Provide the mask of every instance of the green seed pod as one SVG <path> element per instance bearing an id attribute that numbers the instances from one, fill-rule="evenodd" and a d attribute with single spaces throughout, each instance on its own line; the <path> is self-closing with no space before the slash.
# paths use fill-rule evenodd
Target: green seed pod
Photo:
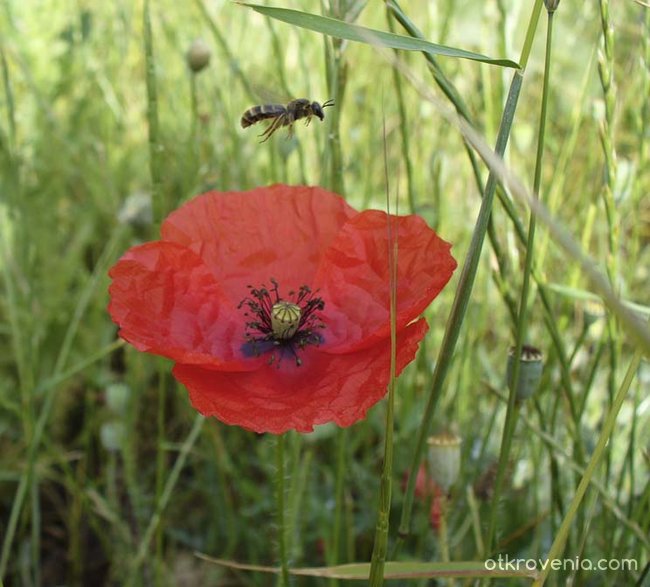
<path id="1" fill-rule="evenodd" d="M 197 73 L 204 69 L 209 64 L 211 57 L 211 51 L 209 45 L 201 39 L 196 39 L 190 46 L 186 55 L 186 59 L 188 66 L 192 72 Z"/>
<path id="2" fill-rule="evenodd" d="M 518 377 L 518 384 L 516 394 L 518 400 L 522 401 L 532 396 L 538 387 L 543 368 L 543 355 L 540 350 L 532 346 L 524 345 L 521 352 L 520 363 Z M 515 352 L 515 347 L 511 347 L 508 354 L 507 369 L 507 376 L 508 386 L 512 385 L 512 378 L 514 370 Z"/>
<path id="3" fill-rule="evenodd" d="M 460 471 L 461 447 L 461 438 L 454 434 L 448 433 L 441 434 L 429 437 L 427 441 L 428 445 L 428 456 L 431 476 L 438 486 L 442 488 L 447 494 L 457 479 Z"/>
<path id="4" fill-rule="evenodd" d="M 298 330 L 300 324 L 300 320 L 302 312 L 299 305 L 281 300 L 273 305 L 271 312 L 271 324 L 274 338 L 277 340 L 287 340 L 292 338 Z"/>

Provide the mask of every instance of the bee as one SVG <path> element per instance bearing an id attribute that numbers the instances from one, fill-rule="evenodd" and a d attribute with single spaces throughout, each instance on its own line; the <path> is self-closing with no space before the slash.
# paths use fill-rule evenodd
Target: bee
<path id="1" fill-rule="evenodd" d="M 242 128 L 246 128 L 263 120 L 269 119 L 273 119 L 271 123 L 265 131 L 258 136 L 264 137 L 261 142 L 265 142 L 280 127 L 289 126 L 289 137 L 293 132 L 293 123 L 301 119 L 306 118 L 306 126 L 310 123 L 312 116 L 315 116 L 322 121 L 324 117 L 323 109 L 334 105 L 334 100 L 329 100 L 321 105 L 317 101 L 311 102 L 304 98 L 290 101 L 286 106 L 279 104 L 258 105 L 251 108 L 244 112 L 241 119 L 241 124 Z"/>

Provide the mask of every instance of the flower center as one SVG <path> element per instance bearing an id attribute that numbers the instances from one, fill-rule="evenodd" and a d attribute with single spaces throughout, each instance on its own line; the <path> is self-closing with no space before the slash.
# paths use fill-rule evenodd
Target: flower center
<path id="1" fill-rule="evenodd" d="M 302 311 L 299 305 L 281 300 L 272 306 L 271 315 L 272 330 L 275 340 L 287 340 L 292 338 L 296 333 L 299 327 Z"/>
<path id="2" fill-rule="evenodd" d="M 262 285 L 259 289 L 248 285 L 249 295 L 240 302 L 238 308 L 246 307 L 244 315 L 247 319 L 245 336 L 246 342 L 243 346 L 244 354 L 258 356 L 265 352 L 271 352 L 269 363 L 274 362 L 277 356 L 279 364 L 285 352 L 291 353 L 299 367 L 302 363 L 297 353 L 309 345 L 319 345 L 324 338 L 318 331 L 325 327 L 319 315 L 324 307 L 324 301 L 319 297 L 305 284 L 296 291 L 290 291 L 285 299 L 280 296 L 278 282 L 271 277 L 272 289 Z"/>

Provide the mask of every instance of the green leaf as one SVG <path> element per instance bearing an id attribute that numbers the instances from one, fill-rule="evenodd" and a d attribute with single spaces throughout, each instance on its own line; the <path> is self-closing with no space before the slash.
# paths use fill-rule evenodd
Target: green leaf
<path id="1" fill-rule="evenodd" d="M 550 291 L 552 291 L 569 299 L 584 300 L 602 301 L 602 297 L 590 291 L 585 290 L 556 283 L 547 283 L 546 288 Z M 650 317 L 650 306 L 646 304 L 639 304 L 626 299 L 621 299 L 621 301 L 628 309 L 641 315 L 641 320 L 645 317 Z"/>
<path id="2" fill-rule="evenodd" d="M 538 571 L 529 569 L 502 568 L 507 565 L 493 564 L 494 569 L 487 569 L 485 563 L 480 561 L 440 562 L 422 562 L 412 561 L 396 562 L 390 561 L 385 564 L 384 579 L 401 579 L 410 580 L 426 578 L 440 578 L 444 577 L 467 578 L 482 578 L 525 577 L 535 579 L 538 575 Z M 348 580 L 360 580 L 367 581 L 369 577 L 370 563 L 353 563 L 324 567 L 312 567 L 290 568 L 290 575 L 319 577 Z M 194 552 L 195 556 L 210 563 L 229 568 L 239 570 L 272 574 L 278 574 L 280 569 L 276 567 L 246 564 L 228 560 L 212 558 L 202 553 Z"/>
<path id="3" fill-rule="evenodd" d="M 262 6 L 244 2 L 238 2 L 242 5 L 246 6 L 263 15 L 303 28 L 337 38 L 390 48 L 412 51 L 420 51 L 433 54 L 472 60 L 490 64 L 513 68 L 520 68 L 516 62 L 506 59 L 497 59 L 476 53 L 433 43 L 415 38 L 377 30 L 348 23 L 331 18 L 289 9 Z"/>

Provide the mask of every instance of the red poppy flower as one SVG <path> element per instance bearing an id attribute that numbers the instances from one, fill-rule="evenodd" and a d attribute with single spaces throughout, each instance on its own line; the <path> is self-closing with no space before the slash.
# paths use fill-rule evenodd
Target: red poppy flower
<path id="1" fill-rule="evenodd" d="M 311 431 L 314 425 L 332 421 L 346 427 L 363 418 L 368 409 L 384 396 L 389 377 L 390 346 L 387 214 L 377 211 L 356 212 L 340 197 L 316 187 L 276 185 L 244 192 L 210 192 L 195 198 L 167 217 L 161 228 L 162 240 L 131 248 L 110 271 L 111 278 L 109 313 L 120 328 L 119 335 L 140 350 L 169 357 L 176 362 L 172 373 L 188 389 L 193 406 L 203 414 L 259 432 Z M 419 343 L 429 327 L 420 314 L 444 287 L 456 266 L 446 244 L 418 216 L 392 217 L 392 229 L 398 240 L 397 321 L 397 373 L 414 358 Z"/>

